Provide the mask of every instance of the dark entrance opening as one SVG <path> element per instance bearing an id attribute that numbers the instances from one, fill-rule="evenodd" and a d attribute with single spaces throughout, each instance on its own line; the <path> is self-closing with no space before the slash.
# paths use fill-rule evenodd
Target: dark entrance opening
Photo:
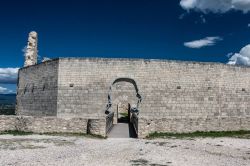
<path id="1" fill-rule="evenodd" d="M 117 108 L 117 113 L 118 111 L 117 115 L 118 123 L 130 123 L 130 107 L 131 107 L 129 103 L 127 104 L 122 104 L 123 107 L 121 107 L 118 103 Z M 123 106 L 128 105 L 125 107 Z"/>
<path id="2" fill-rule="evenodd" d="M 138 125 L 139 104 L 140 104 L 142 99 L 140 94 L 136 83 L 133 79 L 127 78 L 117 78 L 111 85 L 109 90 L 108 99 L 108 103 L 105 112 L 107 115 L 107 117 L 113 116 L 113 118 L 111 130 L 106 130 L 109 132 L 108 135 L 110 137 L 115 137 L 119 138 L 126 137 L 135 138 L 137 137 Z M 109 127 L 111 126 L 110 123 L 112 122 L 109 122 Z"/>

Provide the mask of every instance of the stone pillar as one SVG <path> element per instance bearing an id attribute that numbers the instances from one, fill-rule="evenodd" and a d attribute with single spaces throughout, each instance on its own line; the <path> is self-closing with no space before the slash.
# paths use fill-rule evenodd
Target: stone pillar
<path id="1" fill-rule="evenodd" d="M 29 66 L 37 64 L 37 56 L 38 58 L 37 52 L 38 54 L 37 46 L 38 40 L 37 33 L 34 31 L 33 31 L 29 33 L 28 42 L 25 52 L 25 60 L 24 67 Z"/>

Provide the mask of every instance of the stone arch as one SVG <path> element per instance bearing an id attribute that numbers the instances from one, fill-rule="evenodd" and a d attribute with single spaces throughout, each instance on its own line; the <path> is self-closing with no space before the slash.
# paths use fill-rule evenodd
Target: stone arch
<path id="1" fill-rule="evenodd" d="M 139 90 L 137 85 L 134 79 L 123 77 L 122 78 L 118 78 L 114 80 L 111 84 L 109 88 L 108 95 L 108 103 L 106 107 L 105 113 L 107 114 L 111 111 L 108 110 L 111 108 L 112 104 L 112 91 L 113 85 L 119 82 L 126 82 L 130 83 L 134 86 L 136 94 L 137 99 L 138 97 L 137 106 L 137 110 L 139 107 L 140 102 L 141 104 L 142 98 L 140 94 L 139 95 Z"/>

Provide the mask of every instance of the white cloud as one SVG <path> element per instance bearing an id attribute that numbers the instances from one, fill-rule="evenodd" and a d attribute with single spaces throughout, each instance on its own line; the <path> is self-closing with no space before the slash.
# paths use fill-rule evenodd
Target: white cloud
<path id="1" fill-rule="evenodd" d="M 247 45 L 241 49 L 239 53 L 237 53 L 233 54 L 229 60 L 228 64 L 235 65 L 243 65 L 250 66 L 250 44 Z"/>
<path id="2" fill-rule="evenodd" d="M 229 58 L 233 55 L 235 54 L 231 52 L 232 53 L 228 53 L 226 56 Z"/>
<path id="3" fill-rule="evenodd" d="M 0 68 L 0 83 L 5 84 L 15 84 L 17 79 L 18 68 Z"/>
<path id="4" fill-rule="evenodd" d="M 196 0 L 181 0 L 180 3 L 180 5 L 183 9 L 188 10 L 194 8 L 194 7 L 196 4 L 197 3 Z"/>
<path id="5" fill-rule="evenodd" d="M 207 37 L 199 40 L 189 41 L 191 42 L 186 42 L 185 41 L 184 46 L 191 48 L 201 48 L 207 46 L 211 46 L 215 45 L 215 43 L 223 39 L 217 36 L 214 37 Z"/>
<path id="6" fill-rule="evenodd" d="M 5 94 L 12 93 L 14 92 L 6 88 L 0 86 L 0 94 Z"/>
<path id="7" fill-rule="evenodd" d="M 236 10 L 241 11 L 244 13 L 246 13 L 250 11 L 250 0 L 181 0 L 180 2 L 180 6 L 184 9 L 188 11 L 192 10 L 199 11 L 205 13 L 211 12 L 216 13 L 223 13 L 227 12 L 231 10 Z"/>

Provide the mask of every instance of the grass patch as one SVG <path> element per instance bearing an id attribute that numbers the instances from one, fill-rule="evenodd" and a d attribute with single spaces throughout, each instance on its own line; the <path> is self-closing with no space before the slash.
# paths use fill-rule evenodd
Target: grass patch
<path id="1" fill-rule="evenodd" d="M 0 135 L 3 135 L 8 134 L 16 136 L 17 135 L 30 135 L 35 133 L 31 132 L 27 132 L 15 130 L 10 130 L 1 132 L 0 131 Z"/>
<path id="2" fill-rule="evenodd" d="M 127 112 L 126 112 L 119 113 L 120 117 L 118 118 L 118 122 L 121 123 L 128 123 L 129 119 L 128 114 Z"/>
<path id="3" fill-rule="evenodd" d="M 81 136 L 91 138 L 95 138 L 104 139 L 108 137 L 104 137 L 100 135 L 91 134 L 79 133 L 59 133 L 55 132 L 53 133 L 39 133 L 27 132 L 15 130 L 8 130 L 10 131 L 6 131 L 0 132 L 0 135 L 4 135 L 8 134 L 16 136 L 19 135 L 29 135 L 36 134 L 43 135 L 58 136 Z"/>
<path id="4" fill-rule="evenodd" d="M 128 113 L 127 112 L 123 112 L 118 114 L 120 114 L 120 115 L 124 117 L 128 117 Z"/>
<path id="5" fill-rule="evenodd" d="M 239 131 L 216 131 L 204 132 L 198 131 L 190 133 L 162 133 L 156 132 L 149 134 L 146 138 L 150 139 L 159 138 L 186 138 L 203 137 L 210 137 L 214 138 L 219 137 L 226 137 L 243 138 L 250 139 L 250 131 L 247 131 L 241 130 Z"/>

